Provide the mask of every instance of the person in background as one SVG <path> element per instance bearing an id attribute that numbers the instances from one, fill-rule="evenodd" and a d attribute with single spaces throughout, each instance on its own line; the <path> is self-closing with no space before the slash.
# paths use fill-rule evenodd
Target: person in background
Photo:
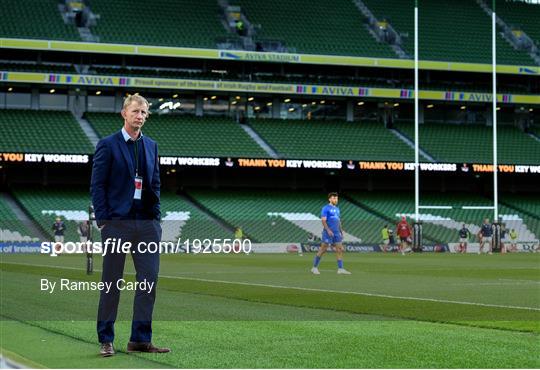
<path id="1" fill-rule="evenodd" d="M 86 220 L 79 223 L 78 230 L 77 230 L 80 237 L 80 243 L 85 244 L 88 240 L 90 228 L 90 221 Z M 85 247 L 83 251 L 88 252 L 87 248 Z"/>
<path id="2" fill-rule="evenodd" d="M 405 216 L 402 216 L 401 220 L 397 225 L 397 233 L 400 239 L 400 251 L 404 256 L 407 246 L 412 242 L 411 237 L 412 233 L 411 228 L 407 221 Z"/>
<path id="3" fill-rule="evenodd" d="M 64 243 L 64 239 L 65 229 L 66 229 L 65 224 L 61 219 L 60 216 L 56 217 L 55 222 L 52 226 L 52 230 L 54 231 L 55 247 L 56 251 L 60 251 L 61 247 L 62 246 L 60 245 Z"/>
<path id="4" fill-rule="evenodd" d="M 505 224 L 501 224 L 500 235 L 500 246 L 499 244 L 500 251 L 501 253 L 505 253 L 506 248 L 506 244 L 508 237 L 508 231 Z"/>
<path id="5" fill-rule="evenodd" d="M 337 206 L 339 199 L 338 193 L 334 192 L 328 193 L 328 204 L 323 207 L 321 213 L 321 221 L 323 226 L 321 247 L 315 256 L 311 273 L 315 275 L 321 275 L 318 267 L 322 257 L 330 246 L 335 250 L 337 264 L 337 274 L 351 275 L 351 273 L 343 267 L 343 254 L 344 250 L 343 245 L 343 234 L 344 234 L 341 221 L 341 216 L 339 207 Z"/>
<path id="6" fill-rule="evenodd" d="M 489 254 L 492 254 L 492 248 L 493 250 L 492 241 L 492 236 L 493 232 L 491 223 L 490 223 L 488 218 L 487 217 L 484 221 L 478 234 L 480 244 L 478 254 L 482 254 L 483 250 L 485 244 L 488 243 L 489 247 Z"/>
<path id="7" fill-rule="evenodd" d="M 510 248 L 506 251 L 508 252 L 517 251 L 517 241 L 519 236 L 515 229 L 511 229 L 510 234 L 509 232 L 510 244 Z"/>
<path id="8" fill-rule="evenodd" d="M 244 22 L 240 19 L 236 21 L 235 27 L 238 35 L 241 36 L 245 36 L 245 29 Z"/>
<path id="9" fill-rule="evenodd" d="M 381 229 L 381 230 L 382 243 L 381 248 L 385 254 L 390 244 L 390 231 L 387 224 Z"/>
<path id="10" fill-rule="evenodd" d="M 243 230 L 241 226 L 237 226 L 234 232 L 234 236 L 233 245 L 234 251 L 240 251 L 242 247 L 242 242 L 244 238 L 244 235 Z"/>
<path id="11" fill-rule="evenodd" d="M 467 228 L 465 224 L 463 224 L 461 229 L 459 231 L 460 244 L 458 250 L 459 253 L 466 253 L 467 251 L 467 247 L 470 236 L 470 232 L 468 228 Z"/>

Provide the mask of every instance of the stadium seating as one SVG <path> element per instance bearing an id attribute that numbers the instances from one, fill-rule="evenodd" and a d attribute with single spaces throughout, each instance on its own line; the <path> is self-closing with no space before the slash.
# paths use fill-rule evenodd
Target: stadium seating
<path id="1" fill-rule="evenodd" d="M 540 42 L 540 29 L 538 26 L 538 21 L 540 18 L 540 6 L 537 4 L 529 4 L 523 1 L 518 1 L 496 0 L 496 14 L 500 17 L 511 27 L 516 27 L 522 30 L 537 43 Z"/>
<path id="2" fill-rule="evenodd" d="M 298 53 L 317 54 L 344 55 L 396 58 L 395 54 L 388 45 L 379 43 L 368 32 L 363 22 L 364 17 L 350 0 L 336 0 L 330 3 L 323 0 L 303 0 L 289 1 L 285 0 L 263 1 L 237 0 L 232 3 L 240 5 L 250 21 L 261 25 L 256 38 L 285 41 L 287 47 L 296 49 Z"/>
<path id="3" fill-rule="evenodd" d="M 38 240 L 30 231 L 24 222 L 18 219 L 0 194 L 0 242 L 23 242 L 36 241 Z"/>
<path id="4" fill-rule="evenodd" d="M 220 226 L 206 214 L 193 205 L 184 198 L 170 192 L 162 192 L 161 197 L 162 225 L 164 241 L 173 241 L 176 243 L 178 239 L 181 239 L 181 244 L 187 240 L 200 239 L 198 240 L 211 239 L 224 239 L 233 237 L 232 233 L 228 232 Z"/>
<path id="5" fill-rule="evenodd" d="M 79 236 L 77 232 L 78 222 L 88 219 L 88 208 L 90 201 L 90 195 L 88 190 L 83 188 L 67 189 L 40 189 L 32 187 L 23 187 L 14 191 L 17 198 L 33 219 L 52 239 L 54 234 L 51 228 L 58 214 L 66 224 L 65 241 L 79 241 Z M 161 197 L 163 240 L 176 242 L 179 237 L 182 241 L 196 239 L 232 238 L 232 233 L 228 233 L 204 213 L 182 198 L 171 192 L 162 192 Z M 4 210 L 0 201 L 0 214 L 1 226 L 6 220 L 6 225 L 15 225 L 13 216 L 8 213 L 9 209 Z M 99 240 L 99 234 L 97 234 L 96 240 Z"/>
<path id="6" fill-rule="evenodd" d="M 68 65 L 48 64 L 47 65 L 41 64 L 20 63 L 16 61 L 9 63 L 0 63 L 0 70 L 20 72 L 30 72 L 53 73 L 65 73 L 72 74 L 77 73 L 72 65 Z"/>
<path id="7" fill-rule="evenodd" d="M 341 160 L 345 159 L 380 160 L 390 160 L 405 161 L 413 159 L 413 150 L 388 130 L 382 124 L 363 122 L 325 121 L 315 120 L 289 120 L 263 119 L 249 121 L 253 128 L 280 153 L 288 158 L 309 159 L 332 159 Z"/>
<path id="8" fill-rule="evenodd" d="M 216 38 L 228 35 L 220 21 L 218 2 L 213 0 L 201 0 L 196 2 L 187 0 L 156 0 L 150 4 L 143 1 L 119 0 L 112 1 L 104 0 L 93 0 L 91 4 L 93 12 L 99 14 L 100 18 L 96 26 L 92 28 L 92 32 L 100 37 L 101 42 L 115 43 L 207 48 L 216 48 Z"/>
<path id="9" fill-rule="evenodd" d="M 306 242 L 310 233 L 320 238 L 320 211 L 326 202 L 324 192 L 305 191 L 240 190 L 191 190 L 187 193 L 197 203 L 231 227 L 242 227 L 245 234 L 256 242 Z M 381 227 L 393 220 L 398 221 L 400 215 L 406 214 L 410 219 L 415 211 L 413 193 L 387 192 L 348 192 L 342 195 L 339 204 L 342 214 L 344 231 L 348 234 L 345 241 L 357 241 L 361 238 L 363 243 L 379 243 Z M 66 240 L 78 241 L 77 222 L 88 218 L 87 210 L 90 199 L 88 190 L 82 188 L 66 189 L 46 189 L 31 187 L 20 187 L 14 191 L 14 195 L 35 221 L 52 239 L 53 235 L 51 228 L 56 216 L 60 215 L 66 223 Z M 457 231 L 464 222 L 472 233 L 476 234 L 483 219 L 492 215 L 491 210 L 464 210 L 459 207 L 466 205 L 490 206 L 492 200 L 471 194 L 427 193 L 421 195 L 421 204 L 454 206 L 453 210 L 423 210 L 422 215 L 426 242 L 453 242 L 457 240 Z M 179 237 L 182 242 L 188 239 L 216 239 L 233 238 L 232 234 L 220 226 L 206 214 L 182 197 L 170 192 L 163 192 L 161 200 L 162 212 L 163 240 L 176 242 Z M 504 195 L 501 199 L 499 213 L 508 230 L 515 227 L 522 241 L 539 239 L 540 234 L 540 219 L 532 216 L 540 211 L 540 203 L 524 196 Z M 16 231 L 12 235 L 20 235 L 26 241 L 30 234 L 23 223 L 17 220 L 8 208 L 0 201 L 0 225 L 3 230 Z"/>
<path id="10" fill-rule="evenodd" d="M 2 109 L 0 112 L 0 125 L 3 129 L 2 135 L 0 135 L 0 150 L 10 152 L 66 153 L 67 154 L 88 154 L 93 153 L 94 149 L 92 145 L 73 116 L 70 112 L 53 111 L 15 110 L 6 110 Z"/>
<path id="11" fill-rule="evenodd" d="M 493 163 L 492 144 L 492 129 L 483 125 L 459 125 L 426 123 L 420 126 L 419 132 L 420 138 L 420 146 L 441 162 L 460 162 Z M 540 143 L 524 133 L 515 127 L 498 125 L 498 162 L 506 164 L 529 164 L 538 165 L 540 156 Z M 414 126 L 410 124 L 400 124 L 396 127 L 411 138 L 414 137 Z"/>
<path id="12" fill-rule="evenodd" d="M 536 135 L 536 137 L 540 138 L 540 127 L 539 125 L 535 125 L 530 128 L 530 132 L 534 135 Z"/>
<path id="13" fill-rule="evenodd" d="M 58 7 L 58 1 L 54 0 L 19 0 L 15 1 L 2 1 L 2 20 L 0 23 L 0 37 L 19 38 L 82 41 L 74 25 L 65 25 Z"/>
<path id="14" fill-rule="evenodd" d="M 365 27 L 363 15 L 350 0 L 339 0 L 329 4 L 321 0 L 302 0 L 291 2 L 284 0 L 268 2 L 244 0 L 236 0 L 229 3 L 240 5 L 247 16 L 257 27 L 256 41 L 260 39 L 283 40 L 289 48 L 301 53 L 362 56 L 392 58 L 398 57 L 387 44 L 377 42 Z M 216 48 L 218 39 L 238 37 L 225 29 L 220 18 L 218 2 L 212 0 L 192 1 L 156 0 L 149 6 L 144 2 L 95 0 L 90 3 L 92 11 L 99 16 L 97 24 L 90 29 L 103 42 L 130 44 L 209 48 Z M 421 2 L 419 7 L 420 21 L 420 59 L 463 62 L 490 63 L 491 22 L 488 15 L 474 1 L 462 0 L 457 1 L 446 0 L 434 2 Z M 0 25 L 0 37 L 82 41 L 75 26 L 65 24 L 55 0 L 21 0 L 4 2 L 2 9 L 3 21 Z M 387 18 L 398 32 L 407 35 L 404 39 L 404 47 L 408 54 L 413 55 L 413 9 L 412 4 L 397 0 L 366 0 L 365 3 L 378 19 Z M 540 35 L 536 23 L 540 12 L 537 5 L 497 0 L 500 15 L 508 24 L 520 27 L 538 42 Z M 516 50 L 499 35 L 498 40 L 498 63 L 509 64 L 534 65 L 534 61 L 525 52 Z M 144 22 L 137 21 L 137 27 L 133 27 L 133 19 L 140 19 L 142 14 L 146 18 Z"/>
<path id="15" fill-rule="evenodd" d="M 540 239 L 540 201 L 537 196 L 531 195 L 509 194 L 503 194 L 500 198 L 500 202 L 506 206 L 516 210 L 521 214 L 525 214 L 524 218 L 534 231 Z"/>
<path id="16" fill-rule="evenodd" d="M 489 210 L 465 210 L 460 208 L 464 206 L 489 206 L 493 204 L 492 200 L 472 194 L 458 193 L 421 193 L 420 204 L 438 206 L 453 206 L 453 209 L 429 209 L 421 210 L 421 218 L 424 224 L 424 236 L 446 243 L 459 241 L 457 233 L 464 222 L 473 234 L 477 234 L 484 218 L 492 219 L 493 211 Z M 381 214 L 388 218 L 394 219 L 397 224 L 401 215 L 406 215 L 410 221 L 414 215 L 414 193 L 386 192 L 350 192 L 346 194 L 360 204 Z M 499 214 L 507 229 L 515 228 L 520 236 L 520 240 L 536 240 L 540 235 L 540 230 L 538 221 L 522 212 L 504 205 L 500 205 Z"/>
<path id="17" fill-rule="evenodd" d="M 241 226 L 247 236 L 258 242 L 307 242 L 309 232 L 320 238 L 322 227 L 320 219 L 320 213 L 323 206 L 327 203 L 325 192 L 302 191 L 244 190 L 223 190 L 219 191 L 199 190 L 190 190 L 189 195 L 205 208 L 234 227 Z M 381 240 L 379 233 L 384 220 L 352 204 L 344 199 L 340 199 L 339 206 L 343 216 L 343 229 L 352 236 L 345 237 L 349 241 L 356 241 L 360 239 L 365 242 L 377 243 Z"/>
<path id="18" fill-rule="evenodd" d="M 89 190 L 81 188 L 47 189 L 33 187 L 19 187 L 12 192 L 31 217 L 53 241 L 54 235 L 52 228 L 56 216 L 60 216 L 66 225 L 65 236 L 65 241 L 79 241 L 78 228 L 78 222 L 88 219 L 88 209 L 90 202 Z"/>
<path id="19" fill-rule="evenodd" d="M 239 125 L 227 118 L 200 117 L 176 115 L 162 115 L 154 114 L 149 119 L 144 128 L 144 132 L 154 139 L 159 143 L 160 155 L 210 156 L 237 156 L 268 157 L 267 153 L 256 144 Z M 88 113 L 87 117 L 99 135 L 104 137 L 120 129 L 122 125 L 121 117 L 117 114 L 99 113 Z"/>
<path id="20" fill-rule="evenodd" d="M 491 19 L 480 7 L 475 1 L 463 0 L 445 0 L 443 1 L 419 1 L 419 55 L 421 60 L 432 60 L 479 63 L 491 63 Z M 365 0 L 364 2 L 379 20 L 387 18 L 397 32 L 408 36 L 403 38 L 403 46 L 410 56 L 414 55 L 414 3 L 397 0 Z M 503 64 L 512 64 L 535 65 L 534 61 L 525 52 L 516 50 L 504 39 L 498 34 L 497 41 L 497 62 Z M 514 9 L 516 1 L 507 7 Z M 531 14 L 530 18 L 534 23 L 537 19 Z"/>

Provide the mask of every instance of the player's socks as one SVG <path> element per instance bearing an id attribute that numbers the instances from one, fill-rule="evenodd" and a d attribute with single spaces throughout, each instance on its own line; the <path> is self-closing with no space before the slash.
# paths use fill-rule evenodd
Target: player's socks
<path id="1" fill-rule="evenodd" d="M 321 258 L 320 256 L 316 255 L 314 259 L 313 267 L 314 265 L 314 267 L 318 267 L 318 266 L 320 262 Z"/>
<path id="2" fill-rule="evenodd" d="M 339 259 L 338 261 L 337 259 L 337 264 L 339 269 L 343 269 L 343 260 Z"/>

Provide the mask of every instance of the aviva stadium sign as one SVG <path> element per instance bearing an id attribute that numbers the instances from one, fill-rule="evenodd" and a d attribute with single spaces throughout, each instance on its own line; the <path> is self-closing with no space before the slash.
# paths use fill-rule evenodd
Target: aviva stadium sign
<path id="1" fill-rule="evenodd" d="M 209 59 L 280 63 L 335 65 L 365 67 L 414 69 L 414 63 L 412 59 L 400 59 L 369 57 L 360 57 L 333 55 L 325 55 L 290 53 L 261 52 L 245 51 L 174 47 L 138 45 L 82 42 L 23 39 L 0 38 L 0 48 L 60 51 L 68 52 L 154 56 L 184 58 Z M 492 73 L 492 64 L 482 63 L 465 63 L 446 61 L 436 61 L 420 60 L 419 69 L 428 70 L 456 71 L 469 72 Z M 540 75 L 540 67 L 524 65 L 504 65 L 498 64 L 496 73 L 530 75 Z"/>
<path id="2" fill-rule="evenodd" d="M 0 82 L 24 83 L 103 87 L 123 87 L 133 89 L 144 88 L 175 90 L 224 92 L 243 92 L 273 94 L 283 94 L 305 96 L 373 98 L 384 98 L 409 100 L 414 99 L 414 91 L 410 89 L 379 88 L 375 87 L 319 85 L 297 84 L 266 83 L 187 79 L 173 79 L 118 76 L 106 76 L 67 74 L 58 74 L 23 72 L 0 71 Z M 419 98 L 425 100 L 433 100 L 463 102 L 492 102 L 492 94 L 486 93 L 422 90 L 419 93 Z M 497 94 L 497 101 L 501 103 L 532 104 L 530 105 L 540 104 L 540 95 Z"/>

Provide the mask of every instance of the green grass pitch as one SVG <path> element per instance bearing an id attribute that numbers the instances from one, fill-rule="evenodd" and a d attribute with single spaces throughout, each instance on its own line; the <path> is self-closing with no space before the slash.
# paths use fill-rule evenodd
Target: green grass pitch
<path id="1" fill-rule="evenodd" d="M 198 367 L 253 368 L 449 367 L 540 368 L 540 254 L 481 255 L 419 254 L 412 255 L 354 254 L 345 255 L 345 266 L 353 275 L 337 275 L 334 256 L 328 255 L 323 258 L 320 277 L 309 274 L 313 255 L 162 255 L 154 324 L 154 343 L 172 347 L 172 353 L 164 355 L 140 354 L 128 355 L 124 352 L 129 336 L 133 293 L 122 292 L 115 345 L 120 352 L 112 358 L 102 359 L 97 354 L 95 327 L 98 292 L 56 292 L 52 294 L 40 291 L 40 279 L 99 280 L 100 258 L 95 260 L 96 272 L 90 276 L 85 275 L 85 258 L 81 256 L 0 255 L 1 301 L 0 351 L 8 357 L 32 367 L 123 368 Z M 126 261 L 126 279 L 134 280 L 132 261 Z"/>

